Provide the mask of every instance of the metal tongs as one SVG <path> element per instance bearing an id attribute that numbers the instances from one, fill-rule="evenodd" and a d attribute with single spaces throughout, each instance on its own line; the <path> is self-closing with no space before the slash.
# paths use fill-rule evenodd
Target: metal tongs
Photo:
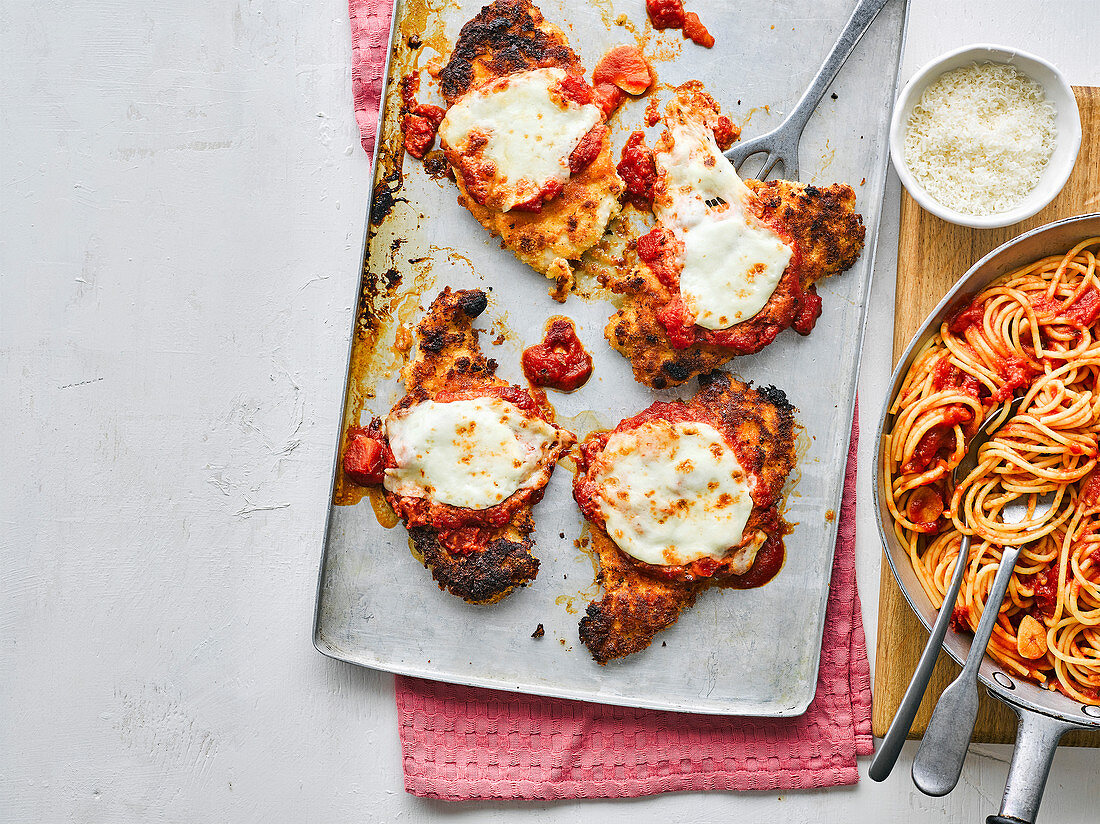
<path id="1" fill-rule="evenodd" d="M 798 172 L 798 147 L 802 132 L 821 99 L 860 39 L 888 0 L 861 0 L 856 7 L 836 43 L 798 103 L 778 127 L 764 135 L 736 145 L 723 154 L 738 170 L 748 157 L 766 151 L 767 158 L 755 177 L 763 181 L 779 161 L 783 162 L 784 174 L 788 179 L 796 179 Z"/>

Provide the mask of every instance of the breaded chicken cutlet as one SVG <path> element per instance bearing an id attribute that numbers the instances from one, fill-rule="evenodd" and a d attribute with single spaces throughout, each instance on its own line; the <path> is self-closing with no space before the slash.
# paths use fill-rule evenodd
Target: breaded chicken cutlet
<path id="1" fill-rule="evenodd" d="M 479 290 L 452 291 L 447 287 L 432 303 L 416 334 L 417 351 L 403 373 L 407 393 L 384 419 L 375 418 L 367 428 L 352 435 L 344 460 L 345 473 L 364 481 L 383 482 L 387 501 L 408 527 L 414 553 L 441 587 L 475 605 L 495 602 L 535 579 L 539 564 L 533 553 L 532 507 L 540 501 L 558 459 L 575 443 L 575 435 L 556 426 L 545 395 L 509 384 L 495 375 L 496 362 L 483 356 L 472 322 L 487 308 L 487 295 Z"/>
<path id="2" fill-rule="evenodd" d="M 719 371 L 700 376 L 700 389 L 688 402 L 656 403 L 609 432 L 595 433 L 583 440 L 573 495 L 592 527 L 592 539 L 600 567 L 597 580 L 604 594 L 590 605 L 580 624 L 580 638 L 600 664 L 646 649 L 656 633 L 671 626 L 702 590 L 712 587 L 745 588 L 764 584 L 776 574 L 783 561 L 783 536 L 787 528 L 779 513 L 782 489 L 794 464 L 794 411 L 781 391 L 773 388 L 754 388 Z"/>
<path id="3" fill-rule="evenodd" d="M 530 0 L 495 0 L 464 26 L 447 64 L 439 73 L 440 89 L 449 106 L 439 129 L 441 143 L 460 192 L 458 200 L 492 234 L 524 262 L 556 282 L 550 295 L 564 301 L 573 280 L 572 262 L 600 240 L 611 218 L 618 213 L 623 184 L 616 172 L 606 119 L 609 115 L 583 77 L 584 69 L 560 28 L 546 20 Z"/>
<path id="4" fill-rule="evenodd" d="M 654 149 L 653 210 L 659 225 L 636 242 L 638 264 L 610 286 L 626 298 L 605 328 L 610 345 L 629 359 L 638 382 L 660 389 L 680 384 L 740 355 L 758 352 L 787 327 L 808 335 L 822 310 L 814 283 L 851 267 L 863 248 L 864 230 L 861 217 L 854 211 L 855 192 L 845 184 L 818 187 L 791 181 L 741 181 L 731 163 L 723 157 L 713 134 L 721 116 L 718 105 L 694 80 L 678 88 L 663 117 L 666 128 Z"/>

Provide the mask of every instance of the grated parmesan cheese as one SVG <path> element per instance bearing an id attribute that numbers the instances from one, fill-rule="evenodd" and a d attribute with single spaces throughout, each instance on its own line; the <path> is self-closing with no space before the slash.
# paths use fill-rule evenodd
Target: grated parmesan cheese
<path id="1" fill-rule="evenodd" d="M 1046 100 L 1042 87 L 1011 65 L 989 63 L 962 67 L 945 73 L 924 91 L 908 119 L 904 158 L 912 174 L 933 198 L 958 212 L 974 215 L 987 215 L 1005 211 L 1020 203 L 1036 185 L 1054 150 L 1056 139 L 1054 106 Z"/>

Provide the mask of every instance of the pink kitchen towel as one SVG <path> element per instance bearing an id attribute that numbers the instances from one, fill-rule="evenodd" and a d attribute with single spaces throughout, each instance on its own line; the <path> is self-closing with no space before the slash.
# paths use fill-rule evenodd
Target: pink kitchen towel
<path id="1" fill-rule="evenodd" d="M 870 673 L 855 574 L 855 459 L 859 424 L 853 427 L 824 633 L 816 696 L 805 714 L 796 718 L 766 719 L 673 713 L 493 691 L 402 676 L 395 677 L 406 791 L 412 794 L 445 800 L 629 797 L 672 791 L 801 789 L 853 784 L 858 780 L 856 757 L 872 753 Z"/>
<path id="2" fill-rule="evenodd" d="M 671 791 L 712 790 L 778 790 L 854 784 L 858 779 L 856 756 L 872 753 L 870 673 L 855 574 L 855 458 L 859 423 L 853 426 L 825 626 L 816 696 L 805 715 L 785 720 L 670 713 L 493 691 L 401 676 L 395 677 L 406 791 L 417 795 L 445 800 L 628 797 Z M 373 155 L 390 20 L 389 0 L 349 0 L 353 45 L 353 89 L 356 115 L 365 151 Z"/>
<path id="3" fill-rule="evenodd" d="M 369 158 L 373 158 L 376 133 L 377 129 L 391 20 L 392 4 L 389 0 L 349 0 L 349 6 L 352 40 L 352 85 L 355 113 L 361 136 L 361 143 Z"/>

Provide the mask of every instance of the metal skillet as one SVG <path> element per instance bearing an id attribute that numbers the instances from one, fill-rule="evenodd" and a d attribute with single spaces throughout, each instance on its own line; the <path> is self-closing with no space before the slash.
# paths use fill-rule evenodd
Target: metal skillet
<path id="1" fill-rule="evenodd" d="M 892 420 L 888 410 L 921 346 L 938 330 L 941 324 L 992 281 L 1041 257 L 1064 252 L 1080 240 L 1100 235 L 1100 212 L 1056 221 L 1025 233 L 990 252 L 963 275 L 926 319 L 903 354 L 893 374 L 888 395 L 879 418 L 877 433 L 878 451 L 874 500 L 880 533 L 888 562 L 907 602 L 928 630 L 938 615 L 918 581 L 905 550 L 894 535 L 892 519 L 885 501 L 885 452 L 882 438 Z M 999 815 L 987 817 L 987 824 L 1030 824 L 1035 821 L 1055 749 L 1063 734 L 1072 729 L 1100 729 L 1100 707 L 1083 705 L 1060 693 L 1048 690 L 1004 671 L 992 658 L 985 656 L 977 676 L 990 694 L 1010 706 L 1019 718 L 1015 748 Z M 960 666 L 969 652 L 971 635 L 948 631 L 943 647 Z"/>

